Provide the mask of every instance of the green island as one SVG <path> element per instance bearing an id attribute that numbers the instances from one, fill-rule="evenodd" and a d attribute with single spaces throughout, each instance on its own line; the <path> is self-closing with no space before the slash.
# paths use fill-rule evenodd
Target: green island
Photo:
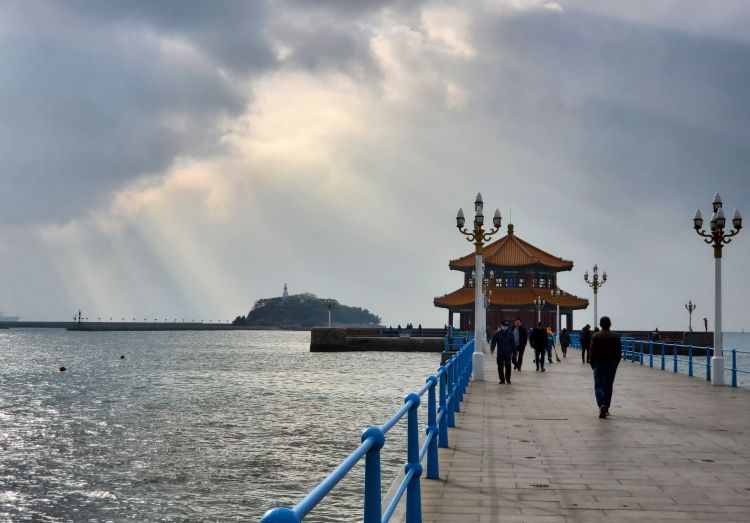
<path id="1" fill-rule="evenodd" d="M 257 300 L 246 316 L 237 316 L 232 323 L 237 326 L 247 326 L 274 327 L 288 329 L 307 329 L 317 326 L 328 326 L 329 302 L 331 306 L 331 317 L 334 325 L 379 325 L 382 318 L 361 307 L 348 306 L 340 303 L 336 300 L 319 298 L 315 295 L 310 293 L 297 294 Z"/>

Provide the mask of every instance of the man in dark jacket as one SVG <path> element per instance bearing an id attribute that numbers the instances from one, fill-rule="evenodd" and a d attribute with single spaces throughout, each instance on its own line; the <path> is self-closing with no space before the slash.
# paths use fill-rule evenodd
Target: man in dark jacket
<path id="1" fill-rule="evenodd" d="M 523 356 L 527 342 L 527 330 L 522 324 L 520 318 L 515 319 L 515 325 L 513 332 L 514 339 L 516 346 L 516 352 L 513 356 L 512 363 L 517 371 L 521 371 Z"/>
<path id="2" fill-rule="evenodd" d="M 610 330 L 611 322 L 609 317 L 603 316 L 600 320 L 601 331 L 594 335 L 591 342 L 590 361 L 594 376 L 595 395 L 599 409 L 599 418 L 605 418 L 609 413 L 609 408 L 611 401 L 613 385 L 622 350 L 620 335 Z"/>
<path id="3" fill-rule="evenodd" d="M 499 379 L 500 384 L 506 383 L 511 384 L 511 360 L 516 348 L 514 337 L 512 333 L 508 330 L 508 322 L 503 320 L 500 328 L 493 336 L 490 345 L 491 351 L 494 355 L 495 349 L 497 349 L 497 360 Z"/>
<path id="4" fill-rule="evenodd" d="M 529 343 L 534 350 L 535 356 L 536 370 L 543 372 L 545 371 L 544 365 L 545 361 L 545 353 L 549 342 L 546 330 L 543 326 L 541 322 L 538 322 L 537 326 L 531 330 L 529 337 Z"/>
<path id="5" fill-rule="evenodd" d="M 570 336 L 567 330 L 567 328 L 563 328 L 560 334 L 560 343 L 563 354 L 563 358 L 566 358 L 567 353 L 567 349 L 570 344 Z"/>
<path id="6" fill-rule="evenodd" d="M 582 363 L 590 363 L 590 345 L 592 336 L 589 324 L 586 324 L 581 331 L 579 341 L 581 349 Z"/>

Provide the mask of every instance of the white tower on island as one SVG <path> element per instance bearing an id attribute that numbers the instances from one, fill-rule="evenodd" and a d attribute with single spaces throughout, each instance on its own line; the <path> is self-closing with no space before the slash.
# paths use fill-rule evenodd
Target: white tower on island
<path id="1" fill-rule="evenodd" d="M 284 285 L 282 298 L 282 302 L 285 303 L 288 301 L 288 296 L 289 298 L 287 285 L 285 282 Z"/>

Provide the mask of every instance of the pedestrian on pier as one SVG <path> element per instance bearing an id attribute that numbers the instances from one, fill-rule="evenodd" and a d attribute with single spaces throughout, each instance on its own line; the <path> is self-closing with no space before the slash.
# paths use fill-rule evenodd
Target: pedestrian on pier
<path id="1" fill-rule="evenodd" d="M 600 320 L 601 331 L 596 333 L 592 338 L 590 352 L 590 363 L 593 370 L 596 402 L 599 408 L 599 418 L 606 418 L 609 413 L 616 371 L 621 358 L 622 346 L 619 334 L 610 330 L 611 322 L 609 317 L 603 316 Z"/>
<path id="2" fill-rule="evenodd" d="M 503 320 L 500 329 L 491 337 L 490 346 L 492 355 L 497 348 L 497 360 L 499 379 L 499 384 L 511 384 L 511 361 L 516 349 L 514 335 L 508 329 L 509 325 L 507 321 Z"/>
<path id="3" fill-rule="evenodd" d="M 586 324 L 581 331 L 579 339 L 581 349 L 582 363 L 590 363 L 590 345 L 592 337 L 590 325 Z"/>
<path id="4" fill-rule="evenodd" d="M 549 364 L 553 364 L 552 355 L 552 350 L 555 344 L 554 335 L 550 327 L 546 329 L 548 341 L 546 350 Z"/>
<path id="5" fill-rule="evenodd" d="M 520 318 L 515 319 L 515 325 L 513 331 L 514 340 L 516 345 L 516 351 L 513 356 L 512 360 L 515 370 L 521 371 L 523 356 L 527 342 L 528 335 L 526 329 L 522 324 Z"/>
<path id="6" fill-rule="evenodd" d="M 567 349 L 570 344 L 570 336 L 567 330 L 567 328 L 563 328 L 560 334 L 560 343 L 563 354 L 563 358 L 566 358 L 567 353 Z"/>
<path id="7" fill-rule="evenodd" d="M 545 353 L 549 342 L 546 331 L 543 327 L 541 322 L 538 322 L 537 327 L 533 328 L 529 336 L 529 343 L 534 350 L 535 356 L 536 370 L 538 371 L 545 372 L 544 362 L 545 364 Z"/>

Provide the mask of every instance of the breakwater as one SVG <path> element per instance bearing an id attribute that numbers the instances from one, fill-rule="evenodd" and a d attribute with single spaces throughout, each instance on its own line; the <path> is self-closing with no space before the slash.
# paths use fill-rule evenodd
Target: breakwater
<path id="1" fill-rule="evenodd" d="M 216 331 L 245 330 L 298 330 L 296 329 L 282 329 L 271 327 L 245 326 L 238 326 L 227 323 L 176 322 L 84 322 L 80 323 L 55 321 L 15 321 L 13 322 L 0 322 L 0 329 L 26 329 L 30 328 L 39 329 L 64 329 L 76 331 Z"/>
<path id="2" fill-rule="evenodd" d="M 376 329 L 315 328 L 311 332 L 310 352 L 382 351 L 399 352 L 442 352 L 445 347 L 444 337 L 429 337 L 409 334 L 398 337 L 388 335 L 388 331 Z"/>

